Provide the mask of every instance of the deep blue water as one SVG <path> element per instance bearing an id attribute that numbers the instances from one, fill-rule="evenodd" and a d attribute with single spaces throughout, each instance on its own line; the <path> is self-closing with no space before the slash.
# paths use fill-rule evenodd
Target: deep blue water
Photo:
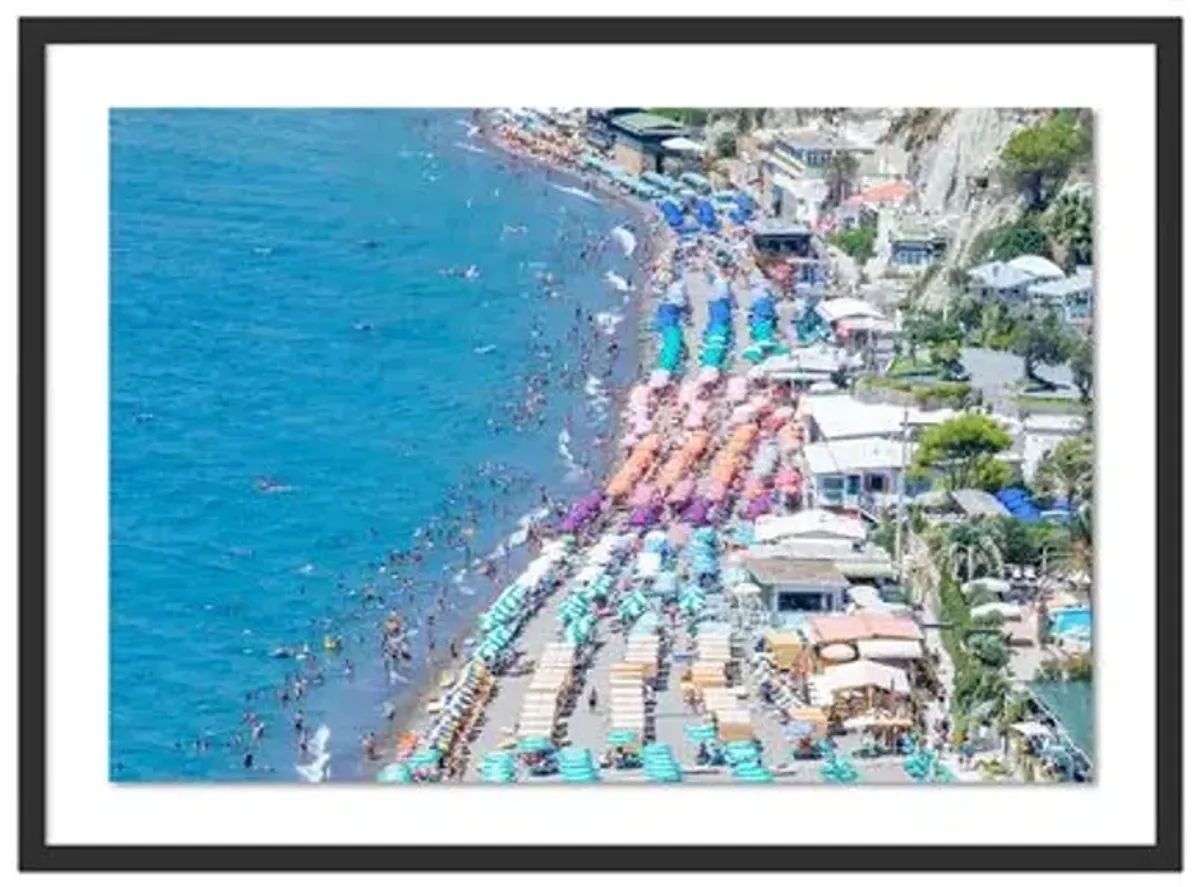
<path id="1" fill-rule="evenodd" d="M 360 731 L 381 727 L 380 707 L 388 693 L 376 637 L 385 609 L 408 607 L 395 577 L 379 570 L 390 550 L 403 548 L 456 484 L 470 482 L 484 504 L 473 545 L 482 553 L 513 529 L 516 517 L 538 506 L 542 484 L 554 495 L 577 495 L 588 481 L 568 478 L 556 439 L 571 413 L 572 450 L 582 455 L 603 417 L 586 409 L 581 376 L 561 377 L 582 359 L 575 312 L 628 311 L 602 281 L 608 269 L 629 276 L 630 264 L 611 241 L 598 256 L 580 252 L 629 217 L 628 211 L 561 192 L 540 172 L 460 147 L 468 138 L 461 112 L 337 110 L 266 111 L 128 110 L 111 116 L 111 777 L 118 780 L 294 778 L 293 710 L 332 729 L 335 778 L 355 775 Z M 346 639 L 341 655 L 318 654 L 326 681 L 285 710 L 273 694 L 300 665 L 269 655 L 279 646 L 319 645 L 326 633 Z M 521 380 L 548 363 L 554 367 L 543 420 L 514 431 L 504 403 L 520 399 Z M 412 609 L 419 616 L 434 606 L 432 579 L 455 554 L 428 553 Z M 249 771 L 232 736 L 248 738 L 243 716 L 252 710 L 266 725 Z M 501 463 L 513 482 L 506 491 L 472 481 L 482 462 Z M 467 615 L 488 589 L 473 579 L 475 598 L 453 589 L 450 610 Z M 475 265 L 477 280 L 442 273 Z M 555 273 L 552 295 L 536 276 Z M 630 368 L 621 365 L 611 383 L 624 382 Z M 369 586 L 385 599 L 363 604 Z"/>

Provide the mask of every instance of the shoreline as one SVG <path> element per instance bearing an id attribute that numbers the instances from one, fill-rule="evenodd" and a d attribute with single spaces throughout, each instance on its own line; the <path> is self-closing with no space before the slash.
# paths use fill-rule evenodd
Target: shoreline
<path id="1" fill-rule="evenodd" d="M 476 110 L 472 115 L 480 130 L 476 138 L 489 152 L 546 173 L 566 177 L 606 202 L 618 205 L 635 216 L 637 246 L 631 257 L 638 264 L 630 279 L 631 288 L 625 321 L 635 325 L 632 331 L 633 357 L 632 378 L 629 384 L 611 392 L 612 411 L 608 445 L 604 448 L 601 466 L 607 475 L 621 458 L 621 432 L 624 413 L 632 387 L 645 375 L 653 358 L 654 337 L 647 334 L 646 327 L 652 307 L 646 291 L 653 267 L 671 247 L 669 234 L 657 221 L 651 207 L 576 170 L 512 148 L 496 136 L 490 126 L 481 123 L 481 115 Z M 465 642 L 474 636 L 479 615 L 491 605 L 497 592 L 475 596 L 470 607 L 464 609 L 465 627 L 453 636 L 460 655 L 455 659 L 445 652 L 425 664 L 423 677 L 387 700 L 393 714 L 376 734 L 380 752 L 377 758 L 361 760 L 362 775 L 372 779 L 378 771 L 396 759 L 399 742 L 405 734 L 420 733 L 431 717 L 424 708 L 436 694 L 448 670 L 457 671 L 466 661 L 471 648 Z M 506 564 L 498 587 L 502 590 L 536 555 L 527 544 L 519 547 L 520 556 Z"/>

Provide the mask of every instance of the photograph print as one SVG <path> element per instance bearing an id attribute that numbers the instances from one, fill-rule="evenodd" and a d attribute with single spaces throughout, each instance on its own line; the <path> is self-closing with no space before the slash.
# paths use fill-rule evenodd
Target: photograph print
<path id="1" fill-rule="evenodd" d="M 110 781 L 162 782 L 903 785 L 1091 783 L 1096 777 L 1092 711 L 1093 293 L 1093 115 L 1088 108 L 625 108 L 355 109 L 112 109 L 110 113 Z"/>

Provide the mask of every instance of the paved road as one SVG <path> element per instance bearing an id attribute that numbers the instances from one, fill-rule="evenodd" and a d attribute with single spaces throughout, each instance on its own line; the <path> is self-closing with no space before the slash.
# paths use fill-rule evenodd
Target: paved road
<path id="1" fill-rule="evenodd" d="M 964 348 L 962 352 L 962 364 L 971 377 L 971 384 L 982 391 L 985 399 L 991 402 L 1008 401 L 1011 397 L 1011 386 L 1024 378 L 1023 360 L 1018 356 L 1007 352 L 976 348 Z M 1036 369 L 1039 376 L 1058 385 L 1071 385 L 1071 370 L 1066 364 L 1052 366 L 1042 365 Z"/>

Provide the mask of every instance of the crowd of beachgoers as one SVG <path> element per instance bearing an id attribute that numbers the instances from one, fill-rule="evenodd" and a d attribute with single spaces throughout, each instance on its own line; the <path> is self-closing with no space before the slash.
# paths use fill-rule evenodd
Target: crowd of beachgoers
<path id="1" fill-rule="evenodd" d="M 385 782 L 464 780 L 508 782 L 554 773 L 570 783 L 622 778 L 678 782 L 684 773 L 769 782 L 786 759 L 813 759 L 812 778 L 851 783 L 873 768 L 866 758 L 855 764 L 839 752 L 818 722 L 797 716 L 813 711 L 777 673 L 762 650 L 745 646 L 764 629 L 760 592 L 739 562 L 758 518 L 789 514 L 801 505 L 802 479 L 794 464 L 804 439 L 803 407 L 790 386 L 773 383 L 755 366 L 785 348 L 789 332 L 777 323 L 775 301 L 789 295 L 787 279 L 767 281 L 754 262 L 747 222 L 756 210 L 749 195 L 735 194 L 663 216 L 637 301 L 657 348 L 625 400 L 621 424 L 605 452 L 614 457 L 607 478 L 568 508 L 551 509 L 526 540 L 533 559 L 517 577 L 503 585 L 410 721 L 399 730 L 393 751 L 373 744 L 367 753 L 381 762 L 378 779 Z M 586 193 L 620 194 L 619 185 L 602 181 L 577 135 L 507 121 L 490 129 L 493 140 L 509 151 L 583 174 Z M 949 779 L 948 771 L 905 730 L 880 730 L 891 750 L 909 754 L 884 772 L 884 778 Z M 404 622 L 393 615 L 385 629 L 403 654 Z M 902 723 L 901 700 L 880 697 Z"/>

